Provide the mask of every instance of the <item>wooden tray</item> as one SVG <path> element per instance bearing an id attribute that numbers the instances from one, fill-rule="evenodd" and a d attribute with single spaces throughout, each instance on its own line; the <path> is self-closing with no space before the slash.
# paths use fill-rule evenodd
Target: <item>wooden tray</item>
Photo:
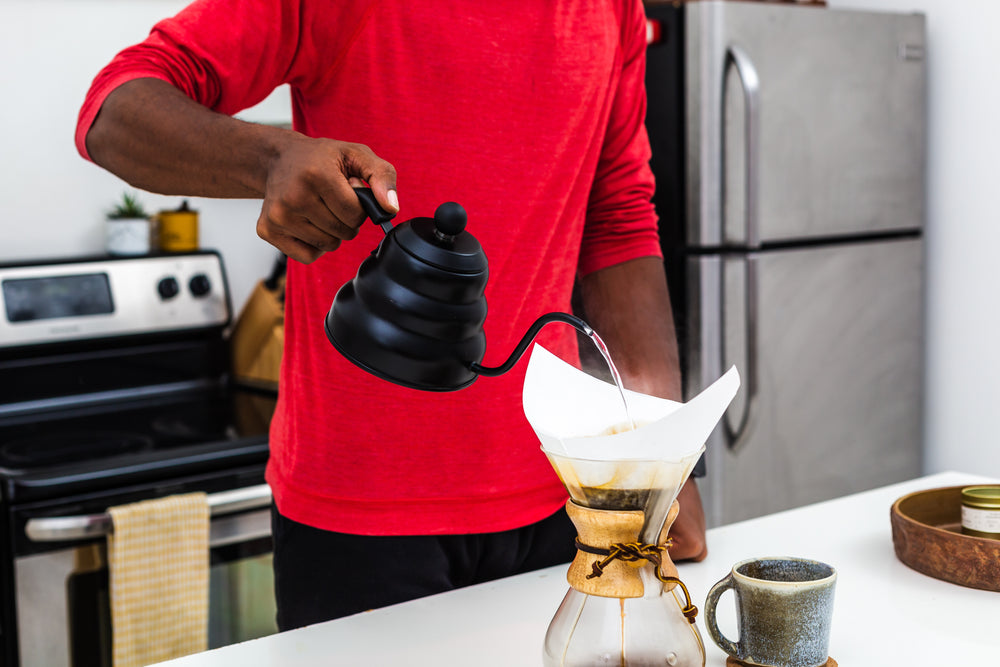
<path id="1" fill-rule="evenodd" d="M 917 571 L 935 578 L 973 588 L 1000 592 L 1000 540 L 965 535 L 960 532 L 961 518 L 961 490 L 967 485 L 934 489 L 912 493 L 898 499 L 891 508 L 892 537 L 896 554 L 900 561 Z"/>

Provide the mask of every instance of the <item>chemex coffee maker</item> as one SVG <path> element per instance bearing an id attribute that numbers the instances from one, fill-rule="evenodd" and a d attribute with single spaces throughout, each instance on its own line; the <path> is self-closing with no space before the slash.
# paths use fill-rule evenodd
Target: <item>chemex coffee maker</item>
<path id="1" fill-rule="evenodd" d="M 676 497 L 705 447 L 676 460 L 584 459 L 542 447 L 571 496 L 565 508 L 578 532 L 576 546 L 578 551 L 566 575 L 570 586 L 546 632 L 543 649 L 543 667 L 589 667 L 600 663 L 637 667 L 664 665 L 675 667 L 704 667 L 705 659 L 704 645 L 694 620 L 698 611 L 669 554 L 669 531 L 680 510 Z"/>
<path id="2" fill-rule="evenodd" d="M 433 391 L 455 391 L 471 385 L 479 375 L 498 376 L 512 369 L 541 328 L 551 322 L 565 322 L 591 337 L 594 332 L 583 320 L 562 312 L 547 313 L 534 322 L 505 363 L 495 368 L 480 365 L 487 347 L 483 327 L 487 312 L 484 292 L 488 277 L 487 259 L 478 240 L 466 230 L 467 214 L 457 202 L 440 204 L 432 218 L 420 217 L 392 226 L 392 215 L 379 206 L 369 188 L 355 188 L 366 215 L 386 233 L 384 240 L 360 266 L 357 276 L 339 289 L 324 323 L 328 339 L 343 356 L 361 368 L 385 380 L 414 389 Z"/>

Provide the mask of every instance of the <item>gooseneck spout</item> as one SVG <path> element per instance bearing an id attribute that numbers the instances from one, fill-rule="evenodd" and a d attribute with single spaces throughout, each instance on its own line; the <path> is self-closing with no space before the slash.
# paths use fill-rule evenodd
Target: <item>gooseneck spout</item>
<path id="1" fill-rule="evenodd" d="M 545 325 L 554 322 L 562 322 L 571 325 L 586 336 L 593 336 L 593 330 L 586 322 L 579 318 L 563 312 L 551 312 L 540 317 L 533 323 L 507 360 L 501 365 L 497 367 L 485 367 L 474 361 L 470 366 L 470 370 L 476 374 L 491 377 L 498 376 L 510 371 L 524 353 L 531 342 Z"/>

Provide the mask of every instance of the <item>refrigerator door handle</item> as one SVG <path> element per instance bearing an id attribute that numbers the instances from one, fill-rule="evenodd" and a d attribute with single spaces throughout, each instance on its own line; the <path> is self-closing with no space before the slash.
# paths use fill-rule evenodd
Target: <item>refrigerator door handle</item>
<path id="1" fill-rule="evenodd" d="M 725 138 L 726 76 L 732 67 L 739 77 L 744 99 L 744 192 L 745 206 L 744 215 L 746 256 L 744 260 L 745 272 L 744 306 L 745 320 L 745 377 L 746 397 L 741 414 L 734 428 L 727 413 L 722 421 L 726 444 L 730 451 L 737 452 L 747 443 L 750 426 L 758 400 L 757 326 L 758 322 L 758 283 L 757 260 L 753 253 L 761 247 L 757 214 L 759 150 L 758 138 L 759 126 L 760 80 L 757 70 L 749 56 L 738 46 L 730 45 L 727 50 L 723 80 L 722 109 L 720 116 L 722 155 L 726 155 Z M 720 321 L 725 322 L 725 299 L 721 298 Z M 723 364 L 725 359 L 725 335 L 723 335 L 721 349 Z M 725 162 L 720 183 L 725 184 Z M 724 207 L 726 199 L 724 191 L 720 198 Z M 723 207 L 722 219 L 725 215 Z"/>
<path id="2" fill-rule="evenodd" d="M 740 451 L 749 439 L 751 421 L 755 416 L 758 403 L 758 364 L 757 351 L 758 297 L 758 258 L 751 253 L 742 259 L 745 272 L 744 304 L 745 322 L 745 367 L 742 371 L 746 396 L 738 421 L 734 427 L 730 418 L 731 408 L 727 410 L 722 419 L 724 438 L 727 448 L 734 453 Z M 725 332 L 725 301 L 724 296 L 720 301 L 721 311 L 720 316 Z M 722 334 L 720 347 L 723 364 L 726 357 L 725 342 L 726 336 Z"/>
<path id="3" fill-rule="evenodd" d="M 727 75 L 732 65 L 739 77 L 744 99 L 744 136 L 745 168 L 744 173 L 745 207 L 744 213 L 745 233 L 744 244 L 753 250 L 760 247 L 760 236 L 757 212 L 759 152 L 758 136 L 759 128 L 760 80 L 757 70 L 749 56 L 739 46 L 731 45 L 727 50 L 725 65 L 725 71 Z M 724 189 L 725 177 L 724 157 L 726 153 L 725 142 L 726 75 L 723 80 L 722 111 L 720 115 L 722 139 L 723 165 L 723 176 L 720 181 Z M 721 199 L 724 208 L 726 200 L 724 196 Z M 723 225 L 726 217 L 723 213 Z"/>

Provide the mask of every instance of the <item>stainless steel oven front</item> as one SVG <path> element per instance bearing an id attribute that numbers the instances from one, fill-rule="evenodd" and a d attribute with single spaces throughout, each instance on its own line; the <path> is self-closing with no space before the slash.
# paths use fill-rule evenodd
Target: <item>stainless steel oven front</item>
<path id="1" fill-rule="evenodd" d="M 74 666 L 111 665 L 111 634 L 106 543 L 105 538 L 112 525 L 106 513 L 76 515 L 24 517 L 24 537 L 41 551 L 14 558 L 18 641 L 21 665 Z M 211 563 L 209 582 L 209 648 L 213 648 L 276 633 L 270 534 L 270 488 L 264 484 L 209 494 Z"/>
<path id="2" fill-rule="evenodd" d="M 0 666 L 84 667 L 110 665 L 112 635 L 106 544 L 109 507 L 194 491 L 207 493 L 212 507 L 209 600 L 209 645 L 220 646 L 276 631 L 271 568 L 270 492 L 263 478 L 268 455 L 267 430 L 278 395 L 232 381 L 227 333 L 231 318 L 228 288 L 220 255 L 210 251 L 124 258 L 96 257 L 0 265 L 0 483 Z"/>

